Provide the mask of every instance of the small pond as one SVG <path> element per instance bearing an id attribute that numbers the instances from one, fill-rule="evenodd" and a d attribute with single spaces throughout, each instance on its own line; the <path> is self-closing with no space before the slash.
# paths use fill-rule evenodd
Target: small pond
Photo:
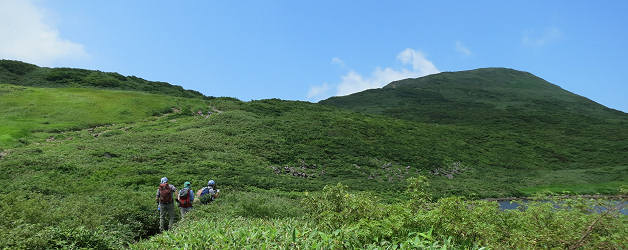
<path id="1" fill-rule="evenodd" d="M 524 199 L 520 199 L 518 200 L 501 200 L 497 201 L 501 210 L 507 210 L 516 209 L 521 206 L 521 205 L 529 202 L 529 200 Z M 615 206 L 622 204 L 623 204 L 623 207 L 620 212 L 624 215 L 628 215 L 628 200 L 611 200 L 612 204 Z M 606 210 L 608 208 L 602 207 L 597 206 L 593 209 L 597 212 L 602 212 Z M 552 201 L 544 201 L 547 202 L 554 202 Z"/>

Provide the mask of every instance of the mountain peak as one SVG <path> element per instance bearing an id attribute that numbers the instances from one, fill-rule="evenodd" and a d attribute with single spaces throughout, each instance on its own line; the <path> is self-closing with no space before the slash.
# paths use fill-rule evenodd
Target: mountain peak
<path id="1" fill-rule="evenodd" d="M 416 84 L 425 83 L 440 84 L 446 82 L 452 83 L 459 82 L 464 82 L 489 83 L 487 82 L 504 84 L 511 83 L 520 83 L 525 80 L 529 80 L 528 83 L 534 82 L 541 83 L 540 85 L 545 85 L 550 83 L 530 73 L 509 68 L 493 67 L 481 68 L 471 70 L 442 72 L 417 78 L 412 78 L 395 81 L 388 84 L 383 88 L 394 88 L 409 84 Z"/>
<path id="2" fill-rule="evenodd" d="M 557 122 L 566 122 L 565 117 L 585 116 L 606 119 L 615 119 L 616 113 L 609 109 L 588 99 L 565 90 L 530 73 L 507 68 L 482 68 L 471 70 L 452 72 L 444 72 L 417 78 L 406 79 L 393 82 L 380 89 L 372 89 L 340 97 L 333 97 L 320 102 L 326 104 L 361 112 L 381 114 L 409 120 L 416 120 L 425 122 L 448 123 L 493 123 L 501 121 L 506 117 L 526 120 L 531 116 L 536 117 L 529 119 L 539 120 L 538 117 L 543 117 L 542 121 Z"/>

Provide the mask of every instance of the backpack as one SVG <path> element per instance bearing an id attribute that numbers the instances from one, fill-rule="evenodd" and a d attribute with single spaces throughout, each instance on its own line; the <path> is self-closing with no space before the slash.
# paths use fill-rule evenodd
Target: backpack
<path id="1" fill-rule="evenodd" d="M 185 189 L 180 190 L 179 195 L 180 198 L 184 198 L 188 196 L 190 190 L 187 188 L 183 188 Z"/>
<path id="2" fill-rule="evenodd" d="M 212 201 L 213 201 L 213 194 L 214 193 L 210 192 L 214 190 L 208 187 L 204 187 L 206 188 L 203 188 L 201 193 L 200 196 L 200 200 L 202 204 L 207 204 Z"/>
<path id="3" fill-rule="evenodd" d="M 167 204 L 172 202 L 172 189 L 171 191 L 170 186 L 168 183 L 164 183 L 159 185 L 159 203 Z"/>
<path id="4" fill-rule="evenodd" d="M 190 195 L 189 196 L 190 189 L 186 188 L 183 188 L 179 193 L 179 206 L 182 207 L 191 207 L 192 205 Z"/>

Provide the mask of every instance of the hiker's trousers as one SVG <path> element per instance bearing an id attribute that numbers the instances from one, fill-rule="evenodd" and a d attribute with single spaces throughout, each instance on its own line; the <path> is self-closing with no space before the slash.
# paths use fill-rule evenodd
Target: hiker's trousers
<path id="1" fill-rule="evenodd" d="M 192 210 L 193 207 L 180 207 L 181 220 L 182 219 L 183 219 L 186 213 Z"/>
<path id="2" fill-rule="evenodd" d="M 175 212 L 175 208 L 173 202 L 169 203 L 161 203 L 159 204 L 160 208 L 160 231 L 168 230 L 169 228 L 173 226 L 176 213 Z M 166 224 L 166 216 L 168 216 L 168 224 Z"/>

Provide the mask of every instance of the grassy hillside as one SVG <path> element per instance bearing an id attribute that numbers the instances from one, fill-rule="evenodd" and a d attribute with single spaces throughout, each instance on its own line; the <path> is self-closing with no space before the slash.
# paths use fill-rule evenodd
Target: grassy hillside
<path id="1" fill-rule="evenodd" d="M 179 86 L 163 82 L 148 81 L 138 77 L 132 76 L 124 76 L 117 73 L 111 73 L 92 70 L 69 68 L 53 68 L 39 67 L 35 65 L 13 60 L 0 60 L 0 84 L 12 84 L 25 86 L 46 87 L 70 87 L 74 88 L 81 87 L 126 90 L 130 90 L 181 97 L 193 97 L 198 98 L 205 97 L 201 93 L 193 90 L 186 90 Z"/>
<path id="2" fill-rule="evenodd" d="M 0 247 L 32 249 L 62 247 L 119 248 L 156 234 L 158 226 L 154 193 L 160 178 L 166 175 L 176 187 L 189 180 L 196 191 L 209 179 L 215 179 L 224 194 L 223 200 L 213 206 L 200 209 L 173 231 L 132 246 L 136 248 L 233 247 L 266 245 L 270 247 L 305 247 L 317 244 L 322 247 L 374 247 L 463 246 L 486 245 L 501 248 L 567 247 L 575 245 L 591 223 L 600 223 L 583 243 L 590 247 L 619 247 L 625 240 L 625 218 L 612 214 L 601 218 L 585 209 L 556 212 L 549 206 L 540 204 L 528 213 L 501 214 L 494 203 L 476 203 L 457 198 L 436 199 L 458 194 L 473 199 L 485 197 L 520 196 L 547 190 L 560 192 L 617 194 L 628 182 L 628 152 L 621 117 L 612 119 L 605 113 L 593 119 L 608 119 L 598 123 L 584 123 L 585 129 L 572 125 L 573 132 L 565 133 L 559 127 L 537 127 L 538 132 L 508 123 L 485 126 L 481 124 L 422 122 L 379 114 L 360 113 L 325 105 L 276 99 L 244 102 L 229 98 L 179 98 L 138 92 L 87 88 L 46 88 L 0 85 L 1 127 L 7 131 L 26 129 L 26 133 L 9 134 L 11 144 L 0 151 L 0 182 L 4 185 L 0 194 Z M 210 117 L 193 115 L 191 110 L 215 110 Z"/>
<path id="3" fill-rule="evenodd" d="M 170 112 L 172 107 L 185 107 L 187 112 L 191 112 L 190 108 L 194 106 L 203 106 L 204 100 L 183 98 L 128 91 L 117 91 L 86 88 L 39 88 L 27 87 L 5 84 L 0 84 L 0 137 L 0 149 L 11 147 L 21 144 L 28 144 L 28 136 L 35 132 L 49 132 L 80 129 L 99 125 L 123 122 L 140 121 L 153 115 Z"/>
<path id="4" fill-rule="evenodd" d="M 396 81 L 380 89 L 372 89 L 346 96 L 330 98 L 319 103 L 359 112 L 433 124 L 455 125 L 460 129 L 476 131 L 478 135 L 472 142 L 474 146 L 480 143 L 500 151 L 499 156 L 491 155 L 488 159 L 495 159 L 490 164 L 515 169 L 525 169 L 531 166 L 552 170 L 566 170 L 559 175 L 540 172 L 537 179 L 555 179 L 555 184 L 537 188 L 524 189 L 530 192 L 542 189 L 555 190 L 566 184 L 562 180 L 569 179 L 570 173 L 589 171 L 598 166 L 604 166 L 613 171 L 624 171 L 628 154 L 628 114 L 602 106 L 590 100 L 564 90 L 559 87 L 529 73 L 503 68 L 487 68 L 457 72 L 447 72 L 414 79 Z M 584 192 L 589 188 L 579 184 L 569 186 Z M 583 175 L 581 180 L 594 178 Z"/>
<path id="5" fill-rule="evenodd" d="M 425 190 L 434 198 L 455 194 L 473 197 L 521 195 L 523 189 L 540 185 L 556 185 L 593 188 L 588 191 L 617 193 L 619 185 L 627 183 L 628 167 L 615 167 L 622 159 L 589 167 L 586 171 L 567 169 L 554 170 L 545 166 L 552 162 L 543 158 L 542 151 L 531 155 L 525 153 L 547 145 L 529 140 L 530 147 L 519 149 L 512 147 L 522 163 L 531 162 L 535 164 L 519 168 L 510 168 L 493 162 L 500 162 L 504 150 L 492 143 L 474 142 L 483 135 L 477 131 L 451 126 L 423 124 L 384 117 L 363 115 L 310 103 L 267 100 L 245 103 L 227 99 L 214 99 L 204 105 L 222 111 L 207 118 L 186 113 L 171 113 L 132 123 L 120 123 L 88 129 L 56 133 L 53 140 L 33 140 L 30 144 L 4 151 L 0 163 L 0 182 L 6 186 L 0 192 L 2 224 L 2 245 L 51 246 L 59 242 L 80 242 L 84 244 L 124 244 L 156 233 L 157 219 L 153 195 L 160 177 L 166 176 L 178 187 L 185 181 L 192 181 L 194 189 L 199 189 L 209 178 L 217 180 L 223 192 L 265 193 L 258 190 L 274 190 L 240 209 L 272 214 L 285 212 L 294 217 L 311 210 L 288 212 L 284 202 L 299 202 L 304 195 L 301 191 L 319 191 L 325 186 L 343 182 L 349 189 L 373 192 L 387 203 L 399 204 L 408 198 L 404 192 L 408 178 L 428 174 L 433 185 Z M 451 180 L 443 175 L 431 175 L 433 169 L 451 170 L 457 167 L 464 169 Z M 238 222 L 238 214 L 215 223 L 268 223 L 250 221 Z M 501 146 L 514 143 L 507 133 L 499 136 Z M 273 200 L 287 194 L 292 201 Z M 298 221 L 276 224 L 292 227 Z M 320 228 L 321 232 L 334 233 L 331 229 Z M 281 208 L 265 207 L 280 204 Z M 245 218 L 253 212 L 244 212 Z"/>
<path id="6" fill-rule="evenodd" d="M 326 104 L 361 112 L 380 114 L 403 119 L 434 123 L 489 126 L 497 128 L 536 128 L 542 124 L 549 124 L 553 128 L 561 129 L 571 123 L 577 123 L 580 127 L 608 123 L 626 126 L 628 117 L 625 113 L 607 108 L 583 97 L 574 94 L 529 73 L 505 68 L 485 68 L 466 71 L 441 73 L 414 79 L 407 79 L 393 82 L 380 89 L 372 89 L 346 96 L 330 98 L 319 103 Z"/>

